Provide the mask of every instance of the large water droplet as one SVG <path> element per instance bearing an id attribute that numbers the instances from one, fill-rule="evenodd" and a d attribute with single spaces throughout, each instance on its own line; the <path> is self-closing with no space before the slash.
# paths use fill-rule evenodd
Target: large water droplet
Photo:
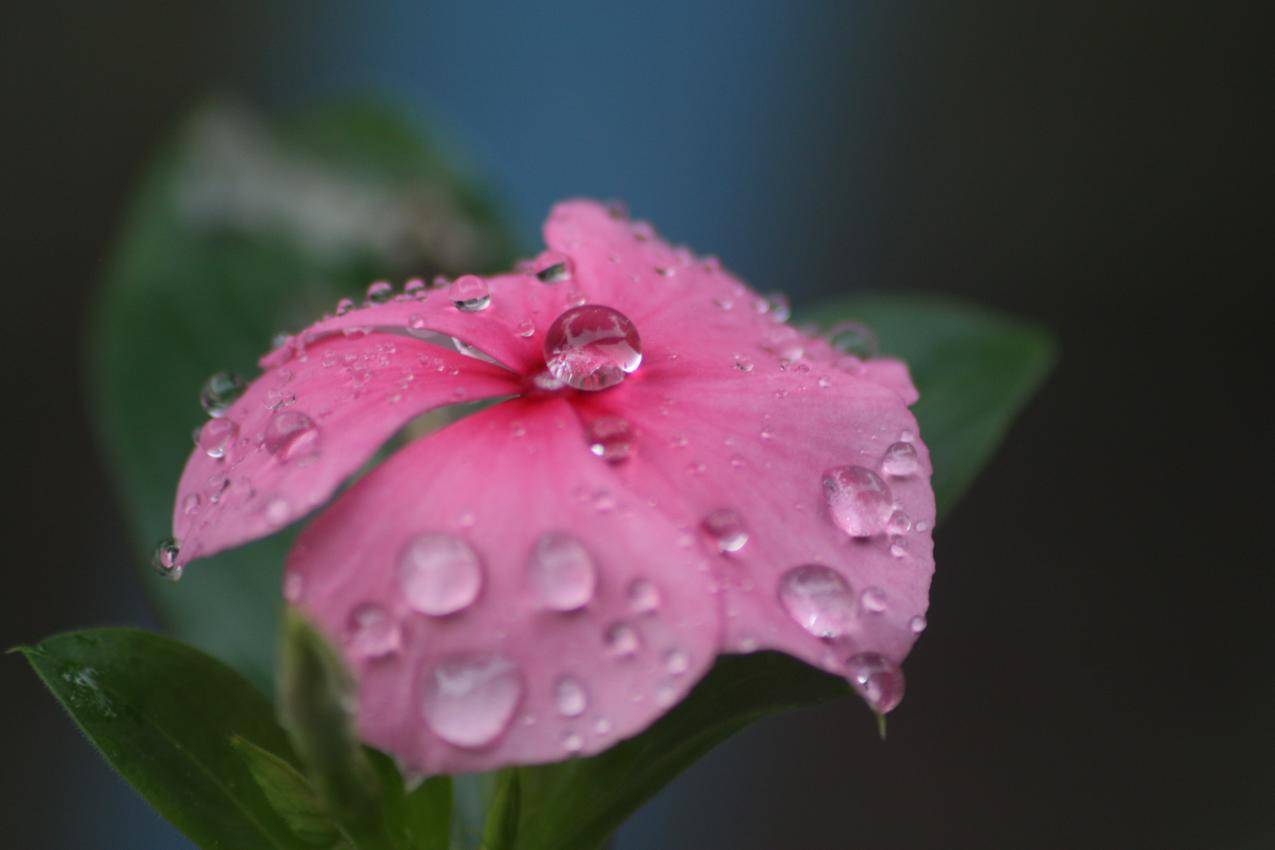
<path id="1" fill-rule="evenodd" d="M 152 556 L 151 564 L 155 571 L 166 579 L 175 581 L 181 578 L 183 570 L 182 566 L 178 563 L 180 555 L 180 546 L 174 538 L 167 538 L 158 544 Z"/>
<path id="2" fill-rule="evenodd" d="M 466 312 L 477 312 L 486 309 L 491 301 L 491 294 L 489 286 L 485 280 L 475 275 L 465 275 L 458 278 L 451 284 L 450 293 L 451 300 L 457 309 Z"/>
<path id="3" fill-rule="evenodd" d="M 829 470 L 823 474 L 822 483 L 830 513 L 837 526 L 853 537 L 869 537 L 882 532 L 885 528 L 894 509 L 892 494 L 887 484 L 874 472 L 862 466 L 843 466 Z"/>
<path id="4" fill-rule="evenodd" d="M 425 533 L 412 538 L 399 555 L 398 575 L 401 588 L 408 603 L 413 609 L 432 616 L 445 616 L 462 610 L 474 602 L 482 588 L 483 576 L 481 564 L 477 555 L 465 541 L 457 537 L 441 533 Z"/>
<path id="5" fill-rule="evenodd" d="M 616 416 L 603 416 L 588 422 L 586 436 L 590 450 L 593 454 L 612 464 L 620 463 L 628 459 L 632 454 L 634 437 L 632 427 L 626 419 Z"/>
<path id="6" fill-rule="evenodd" d="M 208 420 L 199 431 L 197 443 L 209 458 L 222 459 L 226 455 L 228 448 L 238 435 L 238 426 L 232 419 L 222 417 Z"/>
<path id="7" fill-rule="evenodd" d="M 635 371 L 642 362 L 642 345 L 637 329 L 628 318 L 614 309 L 599 305 L 587 304 L 567 310 L 552 323 L 545 335 L 544 351 L 547 367 L 556 378 L 568 385 L 581 390 L 596 391 L 606 389 L 621 382 L 627 374 Z"/>
<path id="8" fill-rule="evenodd" d="M 867 326 L 857 322 L 847 321 L 835 325 L 826 332 L 826 339 L 831 346 L 840 353 L 863 359 L 868 359 L 877 356 L 879 346 L 876 334 Z"/>
<path id="9" fill-rule="evenodd" d="M 749 533 L 741 517 L 735 510 L 728 508 L 721 508 L 710 513 L 703 519 L 701 527 L 711 543 L 721 552 L 737 552 L 748 542 Z"/>
<path id="10" fill-rule="evenodd" d="M 425 673 L 421 693 L 421 707 L 426 724 L 438 737 L 457 747 L 476 748 L 490 744 L 505 732 L 522 698 L 524 687 L 521 671 L 515 662 L 500 654 L 467 653 L 448 657 Z"/>
<path id="11" fill-rule="evenodd" d="M 348 647 L 351 654 L 357 658 L 365 659 L 381 657 L 398 651 L 401 647 L 401 629 L 396 619 L 382 607 L 375 603 L 365 603 L 353 609 L 347 621 Z"/>
<path id="12" fill-rule="evenodd" d="M 905 683 L 904 675 L 898 665 L 878 653 L 868 652 L 849 657 L 846 662 L 846 676 L 850 683 L 873 711 L 879 714 L 885 714 L 897 707 L 904 695 Z"/>
<path id="13" fill-rule="evenodd" d="M 882 462 L 882 470 L 886 475 L 894 477 L 904 477 L 913 475 L 919 470 L 919 464 L 917 452 L 913 443 L 900 441 L 892 444 L 885 451 Z"/>
<path id="14" fill-rule="evenodd" d="M 571 676 L 563 676 L 556 681 L 554 688 L 555 702 L 559 712 L 566 717 L 577 717 L 585 711 L 588 705 L 588 695 L 583 685 L 575 678 Z"/>
<path id="15" fill-rule="evenodd" d="M 781 603 L 792 618 L 808 632 L 820 638 L 835 638 L 845 634 L 853 622 L 855 611 L 855 599 L 850 585 L 838 572 L 821 564 L 808 564 L 791 569 L 783 574 L 779 580 L 778 593 Z"/>
<path id="16" fill-rule="evenodd" d="M 593 596 L 596 578 L 593 560 L 581 542 L 571 535 L 559 532 L 548 532 L 541 535 L 534 545 L 528 563 L 528 572 L 531 583 L 541 601 L 549 608 L 559 611 L 572 611 L 586 606 Z"/>
<path id="17" fill-rule="evenodd" d="M 282 462 L 307 461 L 318 455 L 320 444 L 319 429 L 308 415 L 298 410 L 283 409 L 275 411 L 265 426 L 264 444 L 268 451 Z"/>
<path id="18" fill-rule="evenodd" d="M 201 389 L 199 396 L 200 405 L 208 415 L 215 418 L 223 416 L 226 412 L 243 393 L 247 385 L 243 378 L 235 374 L 223 371 L 214 374 L 208 378 Z"/>

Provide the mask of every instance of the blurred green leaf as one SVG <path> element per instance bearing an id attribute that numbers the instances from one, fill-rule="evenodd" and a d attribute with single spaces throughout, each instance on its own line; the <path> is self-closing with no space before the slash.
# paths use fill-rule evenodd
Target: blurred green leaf
<path id="1" fill-rule="evenodd" d="M 518 842 L 518 832 L 520 823 L 521 801 L 520 771 L 516 769 L 507 769 L 499 772 L 496 776 L 495 790 L 488 808 L 484 830 L 483 850 L 515 850 L 520 846 Z"/>
<path id="2" fill-rule="evenodd" d="M 452 813 L 452 778 L 445 776 L 433 776 L 411 788 L 405 787 L 403 779 L 391 758 L 372 748 L 366 746 L 364 750 L 380 779 L 387 823 L 399 846 L 412 850 L 449 850 Z"/>
<path id="3" fill-rule="evenodd" d="M 58 635 L 20 651 L 100 753 L 151 805 L 201 848 L 209 850 L 248 848 L 312 850 L 313 846 L 297 835 L 275 809 L 239 750 L 247 745 L 286 764 L 291 752 L 284 731 L 276 724 L 270 704 L 250 683 L 224 664 L 196 650 L 162 636 L 131 629 L 103 629 Z"/>
<path id="4" fill-rule="evenodd" d="M 90 369 L 95 422 L 141 546 L 137 563 L 146 563 L 151 545 L 168 535 L 177 479 L 191 447 L 188 432 L 204 418 L 195 398 L 205 377 L 224 368 L 250 376 L 276 333 L 305 326 L 346 295 L 358 295 L 371 280 L 504 268 L 511 259 L 510 242 L 486 199 L 421 136 L 418 128 L 391 110 L 355 105 L 313 110 L 273 124 L 238 106 L 219 104 L 192 113 L 152 164 L 131 203 L 93 319 Z M 177 587 L 152 582 L 162 617 L 176 635 L 228 661 L 264 688 L 269 683 L 277 621 L 281 565 L 291 536 L 284 534 L 199 563 Z"/>
<path id="5" fill-rule="evenodd" d="M 339 831 L 333 823 L 319 797 L 304 775 L 288 762 L 236 735 L 231 741 L 243 758 L 254 778 L 273 808 L 302 842 L 315 847 L 334 848 L 343 843 Z"/>

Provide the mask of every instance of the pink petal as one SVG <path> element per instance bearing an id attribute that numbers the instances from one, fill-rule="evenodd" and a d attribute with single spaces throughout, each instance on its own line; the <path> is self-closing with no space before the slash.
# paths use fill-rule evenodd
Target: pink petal
<path id="1" fill-rule="evenodd" d="M 518 393 L 519 378 L 503 368 L 409 337 L 377 333 L 369 335 L 330 335 L 289 359 L 275 357 L 275 365 L 254 381 L 221 419 L 210 420 L 206 433 L 222 429 L 215 437 L 229 437 L 224 457 L 214 458 L 197 445 L 180 479 L 173 520 L 174 535 L 181 543 L 180 564 L 270 533 L 314 509 L 400 428 L 417 415 L 438 406 Z M 207 441 L 221 449 L 222 439 Z"/>
<path id="2" fill-rule="evenodd" d="M 592 457 L 584 442 L 579 419 L 567 397 L 508 401 L 407 446 L 347 491 L 302 534 L 288 562 L 288 595 L 342 645 L 359 679 L 361 735 L 420 773 L 484 770 L 511 763 L 540 762 L 599 751 L 645 727 L 683 695 L 710 665 L 717 650 L 720 628 L 711 570 L 700 546 L 625 484 L 623 473 Z M 578 567 L 581 556 L 592 564 L 592 592 L 578 571 L 538 573 L 534 554 L 544 539 L 559 549 L 559 564 Z M 433 581 L 418 581 L 427 561 Z"/>

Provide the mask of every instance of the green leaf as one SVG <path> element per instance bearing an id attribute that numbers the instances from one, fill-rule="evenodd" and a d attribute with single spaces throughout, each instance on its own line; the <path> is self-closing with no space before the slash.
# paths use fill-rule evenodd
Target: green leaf
<path id="1" fill-rule="evenodd" d="M 252 775 L 274 809 L 303 843 L 317 847 L 332 848 L 342 841 L 339 831 L 332 821 L 318 795 L 304 775 L 286 761 L 240 737 L 232 737 L 232 743 L 242 756 Z"/>
<path id="2" fill-rule="evenodd" d="M 485 198 L 422 137 L 417 126 L 386 109 L 354 105 L 313 110 L 273 124 L 243 108 L 220 103 L 194 112 L 155 159 L 132 201 L 93 318 L 89 368 L 96 425 L 139 543 L 138 565 L 146 563 L 151 545 L 169 533 L 177 480 L 191 447 L 190 430 L 204 418 L 196 399 L 202 381 L 224 368 L 250 377 L 275 334 L 308 324 L 346 295 L 359 295 L 371 280 L 504 268 L 510 260 L 510 243 Z M 285 534 L 197 563 L 178 586 L 150 581 L 163 619 L 177 636 L 226 660 L 264 688 L 269 682 L 278 623 L 281 567 L 290 536 Z"/>
<path id="3" fill-rule="evenodd" d="M 387 823 L 399 846 L 413 850 L 449 850 L 452 813 L 452 779 L 447 776 L 433 776 L 410 789 L 405 787 L 403 779 L 392 759 L 373 748 L 365 747 L 364 751 L 380 779 Z"/>
<path id="4" fill-rule="evenodd" d="M 933 484 L 941 518 L 955 505 L 990 458 L 1015 417 L 1047 376 L 1056 358 L 1056 345 L 1047 330 L 1008 316 L 943 297 L 919 295 L 899 296 L 858 296 L 830 302 L 804 313 L 825 327 L 848 318 L 865 323 L 877 332 L 883 352 L 906 361 L 921 397 L 913 409 L 920 425 L 921 436 L 930 450 L 934 468 Z"/>
<path id="5" fill-rule="evenodd" d="M 517 850 L 593 850 L 638 806 L 708 750 L 754 720 L 784 710 L 809 705 L 851 693 L 845 682 L 781 654 L 721 657 L 688 698 L 642 734 L 596 756 L 550 765 L 518 769 L 520 791 L 516 835 Z M 1053 341 L 1044 331 L 1006 317 L 946 300 L 916 296 L 897 298 L 878 296 L 838 301 L 805 314 L 826 326 L 853 317 L 876 329 L 884 351 L 907 359 L 922 398 L 915 408 L 923 438 L 932 452 L 940 512 L 948 511 L 987 460 L 1012 420 L 1048 372 L 1055 355 Z"/>
<path id="6" fill-rule="evenodd" d="M 483 850 L 515 850 L 518 846 L 518 835 L 521 806 L 521 793 L 520 772 L 516 769 L 508 769 L 499 772 L 496 777 L 495 791 L 488 809 L 484 831 Z"/>
<path id="7" fill-rule="evenodd" d="M 252 685 L 224 664 L 194 649 L 159 635 L 131 629 L 103 629 L 59 635 L 20 650 L 82 731 L 109 762 L 153 807 L 200 847 L 209 850 L 256 848 L 289 850 L 313 847 L 295 835 L 274 807 L 240 753 L 244 744 L 285 762 L 291 753 L 284 731 L 275 723 L 270 705 Z"/>

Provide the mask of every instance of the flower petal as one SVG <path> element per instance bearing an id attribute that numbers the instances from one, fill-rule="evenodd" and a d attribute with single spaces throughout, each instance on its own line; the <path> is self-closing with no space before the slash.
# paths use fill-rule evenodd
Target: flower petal
<path id="1" fill-rule="evenodd" d="M 644 728 L 684 694 L 710 665 L 717 651 L 720 626 L 711 570 L 700 548 L 645 501 L 627 493 L 614 470 L 588 453 L 572 403 L 565 397 L 509 400 L 407 446 L 347 491 L 302 533 L 288 561 L 288 596 L 340 642 L 359 677 L 361 735 L 420 773 L 472 771 L 596 752 Z"/>
<path id="2" fill-rule="evenodd" d="M 325 501 L 340 483 L 370 457 L 392 434 L 418 414 L 440 406 L 514 394 L 519 390 L 518 378 L 503 368 L 418 340 L 394 334 L 329 335 L 291 358 L 276 358 L 275 364 L 254 381 L 221 418 L 209 420 L 180 480 L 173 519 L 174 536 L 181 542 L 180 564 L 276 531 Z"/>

